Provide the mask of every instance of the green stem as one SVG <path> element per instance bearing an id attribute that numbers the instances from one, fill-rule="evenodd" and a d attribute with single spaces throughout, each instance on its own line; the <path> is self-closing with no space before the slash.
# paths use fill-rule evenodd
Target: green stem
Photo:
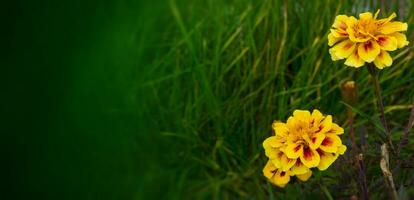
<path id="1" fill-rule="evenodd" d="M 326 187 L 325 185 L 321 184 L 320 185 L 321 189 L 325 194 L 328 200 L 333 200 L 333 198 L 329 191 Z"/>
<path id="2" fill-rule="evenodd" d="M 384 106 L 381 93 L 381 89 L 378 76 L 378 71 L 374 65 L 375 64 L 369 63 L 368 66 L 368 70 L 371 75 L 373 79 L 375 89 L 375 93 L 377 101 L 379 112 L 380 110 L 380 116 L 381 122 L 384 128 L 385 132 L 386 133 L 388 142 L 392 150 L 394 151 L 394 149 L 391 138 L 391 134 L 385 117 Z"/>

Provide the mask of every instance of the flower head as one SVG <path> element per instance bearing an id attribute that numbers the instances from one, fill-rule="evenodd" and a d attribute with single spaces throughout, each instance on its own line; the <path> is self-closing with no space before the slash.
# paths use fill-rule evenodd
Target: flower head
<path id="1" fill-rule="evenodd" d="M 269 181 L 280 187 L 284 187 L 290 180 L 290 176 L 295 176 L 303 181 L 308 180 L 312 174 L 311 168 L 317 168 L 320 170 L 325 170 L 341 155 L 346 151 L 346 146 L 342 142 L 339 136 L 344 133 L 344 129 L 332 122 L 332 116 L 329 115 L 325 116 L 316 109 L 312 112 L 301 110 L 295 110 L 292 116 L 288 118 L 287 123 L 275 122 L 271 125 L 275 132 L 275 135 L 268 138 L 263 142 L 265 153 L 269 160 L 262 172 Z"/>
<path id="2" fill-rule="evenodd" d="M 337 60 L 345 59 L 345 65 L 358 68 L 362 66 L 366 63 L 374 63 L 377 68 L 381 69 L 392 65 L 393 60 L 388 52 L 401 48 L 409 44 L 406 37 L 402 32 L 407 30 L 407 23 L 392 21 L 396 16 L 395 12 L 387 18 L 381 19 L 377 19 L 379 13 L 379 9 L 374 15 L 369 12 L 361 13 L 358 20 L 354 16 L 339 15 L 337 16 L 332 26 L 331 31 L 328 36 L 328 44 L 331 48 L 329 50 L 332 60 L 336 61 Z"/>

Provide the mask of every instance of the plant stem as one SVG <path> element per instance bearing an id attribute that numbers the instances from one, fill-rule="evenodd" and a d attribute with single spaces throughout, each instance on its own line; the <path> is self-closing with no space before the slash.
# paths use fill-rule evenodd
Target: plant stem
<path id="1" fill-rule="evenodd" d="M 394 153 L 395 151 L 392 143 L 390 131 L 385 117 L 384 106 L 381 93 L 381 89 L 378 76 L 378 72 L 376 68 L 373 63 L 368 63 L 368 70 L 371 75 L 373 79 L 374 84 L 375 92 L 376 97 L 379 111 L 380 111 L 380 116 L 381 122 L 384 128 L 385 132 L 387 136 L 387 139 L 391 149 L 392 149 Z"/>
<path id="2" fill-rule="evenodd" d="M 326 196 L 328 200 L 333 200 L 333 198 L 329 191 L 326 187 L 325 185 L 321 184 L 320 185 L 320 186 L 322 190 Z"/>
<path id="3" fill-rule="evenodd" d="M 389 154 L 387 149 L 387 145 L 384 143 L 381 147 L 381 156 L 380 167 L 383 173 L 385 183 L 389 190 L 389 194 L 391 199 L 394 200 L 398 200 L 398 196 L 396 188 L 394 183 L 393 176 L 390 170 L 389 169 Z"/>
<path id="4" fill-rule="evenodd" d="M 358 148 L 356 144 L 354 133 L 354 129 L 353 125 L 354 119 L 354 115 L 351 109 L 348 109 L 348 117 L 349 129 L 349 133 L 352 145 L 352 150 L 353 156 L 357 154 L 355 153 L 358 152 Z"/>
<path id="5" fill-rule="evenodd" d="M 363 160 L 363 154 L 360 154 L 356 157 L 357 159 L 359 171 L 359 180 L 362 192 L 363 192 L 363 199 L 365 200 L 369 200 L 368 192 L 367 181 L 366 183 L 365 166 Z"/>

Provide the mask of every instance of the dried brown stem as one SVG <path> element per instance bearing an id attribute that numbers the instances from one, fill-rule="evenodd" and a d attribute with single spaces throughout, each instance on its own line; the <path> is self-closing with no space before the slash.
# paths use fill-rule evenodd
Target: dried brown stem
<path id="1" fill-rule="evenodd" d="M 393 176 L 390 170 L 389 169 L 389 155 L 386 144 L 383 144 L 381 147 L 381 155 L 382 157 L 380 163 L 381 170 L 382 170 L 385 182 L 389 190 L 390 198 L 394 200 L 398 200 L 398 196 L 397 193 L 393 179 Z"/>

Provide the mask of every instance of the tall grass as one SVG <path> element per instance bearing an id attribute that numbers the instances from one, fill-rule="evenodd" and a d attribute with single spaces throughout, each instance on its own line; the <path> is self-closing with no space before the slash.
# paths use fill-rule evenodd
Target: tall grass
<path id="1" fill-rule="evenodd" d="M 332 195 L 335 199 L 361 195 L 358 183 L 357 167 L 352 165 L 346 115 L 347 105 L 341 101 L 340 84 L 347 80 L 355 80 L 359 89 L 358 104 L 352 108 L 357 114 L 355 122 L 357 143 L 363 147 L 369 191 L 372 199 L 385 199 L 386 195 L 379 164 L 379 146 L 385 138 L 377 128 L 380 123 L 372 87 L 372 81 L 365 67 L 357 69 L 347 67 L 341 62 L 332 62 L 329 54 L 326 37 L 336 15 L 344 14 L 357 16 L 360 12 L 382 10 L 380 16 L 385 17 L 395 11 L 401 20 L 409 24 L 408 38 L 412 44 L 413 10 L 412 1 L 395 1 L 387 3 L 376 1 L 284 1 L 280 0 L 246 1 L 180 1 L 170 0 L 161 16 L 153 16 L 149 13 L 147 17 L 157 18 L 158 27 L 152 27 L 153 33 L 148 31 L 137 35 L 153 39 L 144 49 L 140 49 L 141 61 L 138 78 L 131 88 L 138 101 L 139 123 L 141 132 L 137 138 L 142 160 L 142 178 L 139 193 L 146 197 L 174 199 L 314 199 L 325 198 Z M 296 109 L 315 109 L 334 115 L 334 120 L 346 128 L 344 140 L 349 152 L 326 171 L 316 174 L 306 183 L 292 182 L 284 189 L 279 189 L 267 183 L 261 172 L 265 162 L 262 141 L 272 134 L 270 124 L 275 120 L 285 120 Z M 413 85 L 414 77 L 411 44 L 408 48 L 396 52 L 393 66 L 381 71 L 380 80 L 383 90 L 386 114 L 390 124 L 394 143 L 398 142 L 409 115 L 411 102 L 414 95 Z M 405 188 L 410 196 L 414 196 L 413 180 L 413 169 L 403 168 L 398 170 L 394 176 L 398 188 Z M 414 149 L 411 141 L 403 151 L 404 156 L 411 156 Z"/>

